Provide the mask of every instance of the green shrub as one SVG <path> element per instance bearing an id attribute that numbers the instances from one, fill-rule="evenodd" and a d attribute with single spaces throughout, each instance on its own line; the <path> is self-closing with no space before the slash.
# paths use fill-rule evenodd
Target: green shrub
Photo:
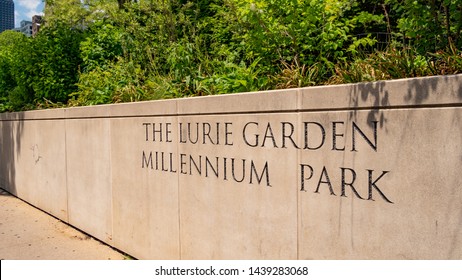
<path id="1" fill-rule="evenodd" d="M 339 83 L 347 83 L 433 75 L 461 73 L 462 17 L 459 0 L 437 0 L 433 1 L 413 0 L 321 0 L 313 1 L 291 0 L 267 0 L 127 1 L 121 6 L 111 0 L 51 1 L 47 2 L 46 23 L 36 38 L 28 39 L 18 33 L 6 32 L 0 34 L 0 110 L 21 110 L 27 108 L 43 108 L 61 106 L 66 103 L 71 106 L 89 105 L 191 96 L 232 93 Z"/>

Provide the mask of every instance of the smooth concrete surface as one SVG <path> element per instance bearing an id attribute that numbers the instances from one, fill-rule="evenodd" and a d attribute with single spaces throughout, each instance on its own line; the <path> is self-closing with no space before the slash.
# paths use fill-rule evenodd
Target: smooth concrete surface
<path id="1" fill-rule="evenodd" d="M 262 92 L 40 111 L 0 114 L 0 183 L 12 193 L 107 243 L 139 259 L 462 259 L 462 179 L 459 174 L 462 161 L 462 75 L 444 76 Z"/>
<path id="2" fill-rule="evenodd" d="M 180 191 L 181 255 L 187 259 L 297 259 L 297 233 L 297 183 L 296 172 L 298 159 L 296 150 L 249 147 L 242 142 L 241 134 L 250 117 L 244 115 L 212 117 L 206 116 L 194 117 L 179 117 L 179 123 L 200 124 L 190 131 L 200 130 L 198 143 L 194 144 L 196 136 L 184 137 L 186 143 L 180 144 L 177 156 L 181 158 L 178 170 Z M 255 134 L 266 130 L 268 120 L 283 120 L 289 122 L 297 122 L 297 114 L 278 114 L 272 115 L 260 114 L 251 116 L 252 124 L 246 127 L 250 138 L 254 138 Z M 210 137 L 203 137 L 204 123 L 206 133 L 211 122 Z M 281 127 L 274 127 L 273 134 L 280 134 Z M 183 135 L 188 134 L 186 128 Z M 199 172 L 195 165 L 200 166 Z M 216 128 L 218 123 L 221 129 Z"/>
<path id="3" fill-rule="evenodd" d="M 167 136 L 163 135 L 163 142 L 152 142 L 152 127 L 148 128 L 150 134 L 147 142 L 143 123 L 152 123 L 152 118 L 111 119 L 111 153 L 112 179 L 113 217 L 114 246 L 139 258 L 146 259 L 179 259 L 180 257 L 178 182 L 177 174 L 170 172 L 157 172 L 153 169 L 157 167 L 165 170 L 171 168 L 169 163 L 161 164 L 156 160 L 155 151 L 165 151 L 165 163 L 169 153 L 176 153 L 176 147 L 166 140 Z M 174 118 L 162 118 L 155 118 L 158 122 L 175 124 Z M 160 141 L 160 134 L 156 134 L 156 140 Z M 147 154 L 143 160 L 143 152 Z M 152 151 L 155 155 L 148 156 Z"/>
<path id="4" fill-rule="evenodd" d="M 98 241 L 53 217 L 0 189 L 0 260 L 123 260 L 129 257 Z"/>
<path id="5" fill-rule="evenodd" d="M 378 123 L 377 152 L 360 136 L 357 140 L 356 151 L 351 151 L 351 123 L 366 124 L 370 113 L 362 110 L 353 117 L 346 112 L 315 114 L 303 114 L 301 118 L 327 123 L 345 119 L 344 132 L 338 129 L 337 134 L 345 134 L 345 142 L 338 145 L 346 151 L 332 151 L 331 145 L 319 150 L 302 153 L 301 162 L 311 166 L 314 170 L 312 178 L 306 181 L 305 192 L 301 192 L 299 197 L 300 213 L 300 257 L 310 259 L 364 259 L 363 252 L 368 252 L 368 258 L 377 259 L 460 259 L 462 255 L 462 212 L 461 207 L 462 197 L 460 171 L 462 160 L 462 108 L 436 109 L 416 110 L 409 109 L 385 111 L 379 118 L 383 119 L 383 124 Z M 377 181 L 376 185 L 386 198 L 381 195 L 376 188 L 369 186 L 369 173 Z M 367 126 L 362 129 L 372 139 L 373 129 Z M 348 183 L 353 182 L 353 176 L 357 177 L 352 186 L 344 184 L 344 194 L 342 194 L 342 181 Z M 333 195 L 328 184 L 318 182 L 331 182 Z M 323 176 L 323 167 L 327 172 Z M 305 168 L 306 175 L 309 168 Z"/>
<path id="6" fill-rule="evenodd" d="M 112 244 L 112 206 L 111 169 L 110 120 L 80 119 L 76 119 L 66 122 L 66 160 L 68 197 L 67 201 L 69 212 L 69 223 L 99 239 L 109 244 Z M 88 217 L 94 217 L 89 220 Z"/>
<path id="7" fill-rule="evenodd" d="M 22 199 L 64 221 L 68 221 L 67 197 L 66 178 L 66 163 L 65 158 L 66 152 L 65 129 L 65 122 L 61 120 L 33 120 L 24 122 L 18 121 L 11 123 L 11 134 L 15 136 L 12 144 L 14 144 L 14 157 L 9 159 L 2 158 L 2 165 L 6 163 L 11 165 L 10 172 L 15 172 L 11 182 L 7 182 L 7 189 Z"/>

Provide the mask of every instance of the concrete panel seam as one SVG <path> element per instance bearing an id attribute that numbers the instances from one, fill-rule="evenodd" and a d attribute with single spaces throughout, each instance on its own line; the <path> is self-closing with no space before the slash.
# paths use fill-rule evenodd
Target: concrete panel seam
<path id="1" fill-rule="evenodd" d="M 180 177 L 178 173 L 176 177 L 177 183 L 177 194 L 176 199 L 177 197 L 177 201 L 178 213 L 177 211 L 178 217 L 177 221 L 178 225 L 178 259 L 182 261 L 182 253 L 181 244 L 182 246 L 181 237 L 181 214 L 180 193 Z M 173 111 L 177 112 L 174 114 L 175 120 L 178 124 L 179 120 L 178 117 L 179 113 L 178 104 L 178 100 L 174 100 L 173 105 L 175 106 L 175 110 Z M 176 152 L 178 155 L 179 153 L 179 147 L 178 143 L 175 144 Z"/>
<path id="2" fill-rule="evenodd" d="M 68 171 L 68 155 L 67 134 L 67 129 L 68 121 L 65 120 L 64 127 L 64 136 L 65 161 L 65 167 L 66 187 L 65 185 L 66 191 L 66 207 L 67 214 L 66 212 L 67 218 L 67 222 L 70 223 L 69 204 L 69 194 Z"/>
<path id="3" fill-rule="evenodd" d="M 111 180 L 110 185 L 110 196 L 109 194 L 110 200 L 110 220 L 111 218 L 110 224 L 111 228 L 110 229 L 110 244 L 112 245 L 114 244 L 113 239 L 114 241 L 113 235 L 114 237 L 114 219 L 113 215 L 114 211 L 114 206 L 113 185 L 113 180 L 114 182 L 112 164 L 109 164 L 109 171 Z M 109 162 L 112 163 L 112 139 L 109 139 Z M 108 131 L 110 138 L 112 134 L 112 122 L 108 119 L 109 133 Z"/>

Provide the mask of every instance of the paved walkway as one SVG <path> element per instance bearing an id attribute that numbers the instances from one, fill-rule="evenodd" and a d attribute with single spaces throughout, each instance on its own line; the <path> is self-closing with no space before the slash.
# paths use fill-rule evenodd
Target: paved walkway
<path id="1" fill-rule="evenodd" d="M 0 189 L 0 260 L 70 260 L 122 260 L 128 258 L 121 253 L 60 221 L 55 218 Z"/>

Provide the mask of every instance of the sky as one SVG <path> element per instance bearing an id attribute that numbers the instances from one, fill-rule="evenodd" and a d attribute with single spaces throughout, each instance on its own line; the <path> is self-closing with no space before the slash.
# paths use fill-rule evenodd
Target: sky
<path id="1" fill-rule="evenodd" d="M 14 0 L 15 6 L 15 27 L 19 27 L 22 20 L 26 20 L 31 21 L 33 15 L 39 15 L 43 14 L 43 9 L 44 5 L 42 0 Z"/>

